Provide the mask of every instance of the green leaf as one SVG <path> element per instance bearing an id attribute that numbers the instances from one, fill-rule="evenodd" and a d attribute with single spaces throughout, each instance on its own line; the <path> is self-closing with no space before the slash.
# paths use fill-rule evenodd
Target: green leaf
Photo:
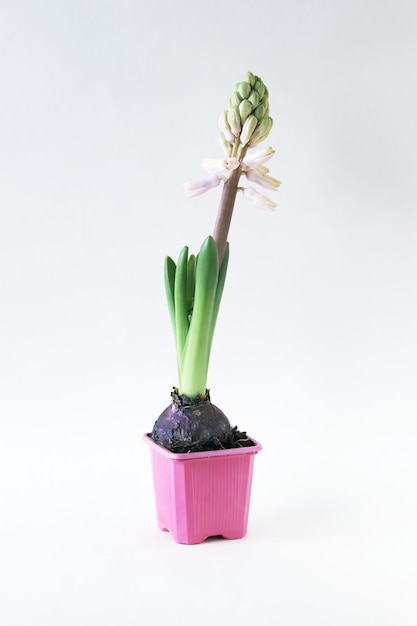
<path id="1" fill-rule="evenodd" d="M 190 255 L 188 260 L 187 277 L 187 297 L 188 319 L 190 320 L 192 314 L 194 302 L 195 288 L 196 259 L 195 255 Z"/>
<path id="2" fill-rule="evenodd" d="M 176 265 L 172 258 L 171 259 L 168 255 L 165 259 L 164 268 L 164 278 L 165 288 L 169 312 L 174 333 L 175 338 L 176 336 L 175 311 L 174 289 Z"/>
<path id="3" fill-rule="evenodd" d="M 175 277 L 174 293 L 175 305 L 175 315 L 176 337 L 177 354 L 179 369 L 181 372 L 181 364 L 183 351 L 187 337 L 189 327 L 187 289 L 188 261 L 188 247 L 184 247 L 179 255 Z"/>
<path id="4" fill-rule="evenodd" d="M 181 387 L 180 392 L 192 398 L 206 393 L 208 367 L 211 347 L 212 331 L 212 322 L 219 274 L 218 255 L 217 246 L 213 238 L 209 235 L 204 241 L 199 252 L 196 267 L 194 306 L 186 342 L 181 363 Z"/>

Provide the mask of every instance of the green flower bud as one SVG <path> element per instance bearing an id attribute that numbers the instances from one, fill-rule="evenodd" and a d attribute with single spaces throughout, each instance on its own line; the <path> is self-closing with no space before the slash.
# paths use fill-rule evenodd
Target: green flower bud
<path id="1" fill-rule="evenodd" d="M 269 114 L 269 105 L 268 101 L 263 100 L 260 103 L 253 112 L 253 113 L 257 118 L 260 121 Z"/>
<path id="2" fill-rule="evenodd" d="M 234 136 L 238 137 L 241 131 L 241 123 L 239 111 L 238 107 L 228 108 L 227 115 L 227 121 Z"/>
<path id="3" fill-rule="evenodd" d="M 265 139 L 268 135 L 273 125 L 273 121 L 271 117 L 264 117 L 259 123 L 259 124 L 251 135 L 249 143 L 249 147 L 253 147 Z M 258 121 L 254 114 L 253 117 Z"/>
<path id="4" fill-rule="evenodd" d="M 244 81 L 245 79 L 245 82 L 249 83 L 251 87 L 254 87 L 256 81 L 256 77 L 251 72 L 247 72 Z"/>
<path id="5" fill-rule="evenodd" d="M 247 82 L 242 82 L 237 84 L 237 90 L 242 99 L 247 99 L 249 96 L 251 92 L 251 87 L 249 83 Z"/>
<path id="6" fill-rule="evenodd" d="M 230 99 L 229 100 L 229 108 L 238 107 L 240 103 L 242 100 L 242 98 L 237 91 L 234 91 Z"/>
<path id="7" fill-rule="evenodd" d="M 249 101 L 245 99 L 246 100 L 242 100 L 239 106 L 239 112 L 242 124 L 243 123 L 244 123 L 249 115 L 251 114 L 253 109 L 252 105 Z"/>
<path id="8" fill-rule="evenodd" d="M 258 124 L 258 121 L 255 115 L 250 115 L 244 123 L 240 137 L 241 144 L 244 146 L 250 141 L 253 134 Z"/>
<path id="9" fill-rule="evenodd" d="M 259 96 L 261 100 L 264 96 L 266 91 L 266 88 L 264 84 L 261 79 L 258 78 L 256 81 L 254 88 L 255 90 L 259 95 Z"/>
<path id="10" fill-rule="evenodd" d="M 250 94 L 248 99 L 252 106 L 254 110 L 258 105 L 260 101 L 260 99 L 259 95 L 256 91 L 252 91 Z"/>

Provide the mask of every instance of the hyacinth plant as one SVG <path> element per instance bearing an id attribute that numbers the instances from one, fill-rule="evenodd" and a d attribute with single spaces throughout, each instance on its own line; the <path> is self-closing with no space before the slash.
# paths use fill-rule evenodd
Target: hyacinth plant
<path id="1" fill-rule="evenodd" d="M 273 122 L 269 114 L 268 90 L 260 78 L 249 71 L 242 82 L 236 84 L 226 110 L 219 116 L 220 141 L 225 156 L 219 159 L 205 159 L 202 164 L 208 175 L 201 180 L 185 183 L 185 191 L 191 198 L 223 183 L 223 188 L 213 233 L 205 239 L 197 255 L 189 254 L 188 246 L 183 248 L 176 263 L 168 256 L 165 261 L 165 286 L 177 353 L 178 385 L 171 394 L 173 400 L 156 421 L 151 435 L 154 440 L 172 451 L 181 452 L 225 448 L 251 444 L 250 439 L 236 427 L 232 428 L 228 419 L 220 409 L 211 403 L 207 383 L 210 354 L 219 309 L 226 277 L 229 255 L 228 235 L 236 198 L 238 192 L 259 207 L 271 210 L 277 205 L 251 185 L 256 184 L 275 191 L 281 182 L 271 176 L 265 164 L 275 154 L 271 146 L 250 154 L 269 135 Z M 240 183 L 244 176 L 249 186 Z"/>

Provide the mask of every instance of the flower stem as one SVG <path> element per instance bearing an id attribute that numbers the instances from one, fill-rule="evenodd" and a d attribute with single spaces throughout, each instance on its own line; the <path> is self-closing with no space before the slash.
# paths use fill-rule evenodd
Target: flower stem
<path id="1" fill-rule="evenodd" d="M 217 245 L 219 257 L 219 264 L 221 265 L 224 255 L 230 226 L 236 197 L 241 171 L 241 165 L 235 170 L 234 170 L 229 179 L 224 184 L 215 224 L 213 233 L 213 237 Z"/>
<path id="2" fill-rule="evenodd" d="M 224 184 L 213 233 L 213 238 L 217 244 L 219 259 L 219 266 L 221 266 L 225 252 L 227 241 L 229 231 L 240 178 L 242 171 L 242 163 L 247 151 L 247 146 L 242 145 L 238 137 L 233 147 L 231 156 L 238 158 L 240 163 L 239 167 L 234 170 L 229 178 Z"/>

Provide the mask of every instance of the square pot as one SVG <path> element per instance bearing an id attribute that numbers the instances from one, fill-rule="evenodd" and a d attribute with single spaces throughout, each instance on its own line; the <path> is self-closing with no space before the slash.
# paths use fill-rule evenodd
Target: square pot
<path id="1" fill-rule="evenodd" d="M 249 507 L 254 458 L 256 453 L 262 449 L 261 444 L 251 438 L 254 445 L 246 447 L 194 453 L 174 453 L 157 444 L 150 438 L 149 434 L 145 434 L 142 439 L 150 446 L 158 525 L 160 529 L 171 532 L 175 542 L 186 544 L 197 544 L 212 536 L 222 536 L 228 539 L 235 539 L 243 537 L 247 531 Z"/>

